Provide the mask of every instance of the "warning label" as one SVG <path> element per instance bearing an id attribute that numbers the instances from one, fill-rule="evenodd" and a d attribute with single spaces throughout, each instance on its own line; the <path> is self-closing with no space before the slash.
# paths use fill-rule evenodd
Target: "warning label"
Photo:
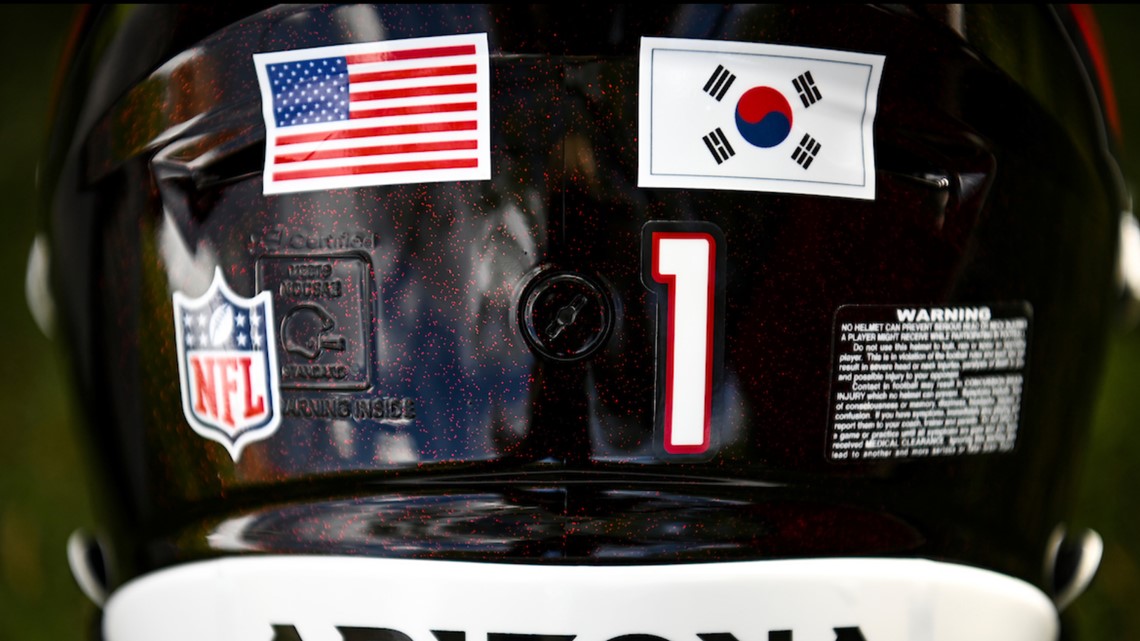
<path id="1" fill-rule="evenodd" d="M 1016 443 L 1032 314 L 1028 303 L 960 307 L 844 306 L 836 313 L 828 455 L 832 461 L 949 456 L 1011 451 Z"/>

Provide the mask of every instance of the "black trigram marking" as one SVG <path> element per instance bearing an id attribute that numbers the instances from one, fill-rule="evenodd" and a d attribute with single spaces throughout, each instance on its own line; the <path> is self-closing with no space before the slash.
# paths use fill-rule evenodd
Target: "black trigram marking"
<path id="1" fill-rule="evenodd" d="M 821 144 L 809 135 L 805 134 L 796 150 L 792 153 L 792 158 L 805 169 L 808 169 L 819 152 L 821 148 Z"/>
<path id="2" fill-rule="evenodd" d="M 735 152 L 721 129 L 722 128 L 718 128 L 703 137 L 703 141 L 716 161 L 718 165 L 733 156 Z"/>
<path id="3" fill-rule="evenodd" d="M 793 79 L 793 84 L 805 108 L 812 106 L 817 102 L 822 99 L 819 89 L 815 84 L 810 71 L 807 71 Z"/>
<path id="4" fill-rule="evenodd" d="M 722 100 L 729 88 L 737 77 L 719 64 L 704 86 L 703 90 L 718 101 Z"/>

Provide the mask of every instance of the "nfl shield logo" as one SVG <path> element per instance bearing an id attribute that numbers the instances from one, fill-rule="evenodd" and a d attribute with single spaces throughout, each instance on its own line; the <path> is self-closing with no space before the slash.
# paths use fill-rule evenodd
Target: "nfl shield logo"
<path id="1" fill-rule="evenodd" d="M 182 402 L 185 416 L 191 427 L 201 436 L 222 443 L 236 463 L 244 445 L 272 436 L 280 422 L 280 405 L 274 322 L 270 292 L 264 291 L 251 298 L 244 298 L 234 293 L 225 282 L 219 267 L 209 288 L 200 298 L 191 299 L 178 292 L 173 293 L 173 302 Z"/>

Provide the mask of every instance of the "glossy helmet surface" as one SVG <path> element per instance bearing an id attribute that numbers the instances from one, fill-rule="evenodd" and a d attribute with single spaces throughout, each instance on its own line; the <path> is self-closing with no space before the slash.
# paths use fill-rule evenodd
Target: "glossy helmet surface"
<path id="1" fill-rule="evenodd" d="M 91 11 L 68 75 L 46 178 L 52 285 L 87 427 L 108 485 L 111 589 L 164 570 L 240 555 L 402 558 L 557 566 L 638 566 L 841 557 L 923 559 L 985 569 L 1055 592 L 1041 566 L 1066 509 L 1117 288 L 1114 275 L 1121 192 L 1070 10 L 1036 7 L 766 6 L 378 6 L 251 8 L 153 6 Z M 448 47 L 445 72 L 338 69 L 366 86 L 372 140 L 359 144 L 288 114 L 286 90 L 332 89 L 285 79 L 304 64 L 377 64 Z M 783 85 L 755 70 L 761 57 Z"/>

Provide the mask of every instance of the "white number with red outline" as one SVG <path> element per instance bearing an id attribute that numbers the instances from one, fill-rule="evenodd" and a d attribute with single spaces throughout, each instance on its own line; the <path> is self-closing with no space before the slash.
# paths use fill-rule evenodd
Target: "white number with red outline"
<path id="1" fill-rule="evenodd" d="M 658 342 L 660 351 L 658 383 L 664 388 L 658 392 L 658 422 L 663 435 L 663 448 L 667 454 L 696 455 L 707 453 L 712 443 L 711 425 L 720 328 L 723 322 L 718 313 L 724 308 L 718 301 L 718 290 L 724 291 L 720 266 L 723 262 L 721 235 L 710 225 L 656 223 L 647 226 L 649 277 L 666 295 L 658 297 L 658 305 L 665 308 L 659 313 Z"/>

